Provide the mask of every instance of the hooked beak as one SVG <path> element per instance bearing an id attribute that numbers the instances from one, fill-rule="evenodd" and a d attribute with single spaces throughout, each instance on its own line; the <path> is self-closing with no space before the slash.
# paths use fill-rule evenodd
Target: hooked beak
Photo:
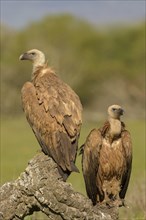
<path id="1" fill-rule="evenodd" d="M 20 55 L 19 60 L 28 60 L 29 59 L 29 55 L 26 53 L 22 53 L 24 54 Z"/>
<path id="2" fill-rule="evenodd" d="M 120 116 L 121 115 L 125 114 L 124 113 L 124 110 L 123 109 L 119 109 Z"/>

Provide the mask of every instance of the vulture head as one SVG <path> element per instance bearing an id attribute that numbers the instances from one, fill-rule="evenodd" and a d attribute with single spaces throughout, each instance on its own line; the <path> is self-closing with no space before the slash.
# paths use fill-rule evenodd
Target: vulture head
<path id="1" fill-rule="evenodd" d="M 32 62 L 33 64 L 33 68 L 34 72 L 35 70 L 38 66 L 41 66 L 45 64 L 45 57 L 44 53 L 36 49 L 31 49 L 33 50 L 30 50 L 26 52 L 21 55 L 20 54 L 19 60 L 28 60 Z"/>
<path id="2" fill-rule="evenodd" d="M 120 116 L 123 115 L 124 111 L 121 106 L 117 105 L 112 105 L 108 107 L 108 114 L 110 118 L 116 119 L 120 119 Z"/>

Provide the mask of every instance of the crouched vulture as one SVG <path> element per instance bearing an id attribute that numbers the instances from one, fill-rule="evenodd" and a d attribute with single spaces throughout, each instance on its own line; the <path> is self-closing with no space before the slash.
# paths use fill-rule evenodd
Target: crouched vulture
<path id="1" fill-rule="evenodd" d="M 132 162 L 132 146 L 130 134 L 125 128 L 124 123 L 120 121 L 120 117 L 124 112 L 122 108 L 118 105 L 113 105 L 108 108 L 108 119 L 103 126 L 99 129 L 93 129 L 88 136 L 84 145 L 81 146 L 80 152 L 82 155 L 82 163 L 83 175 L 85 180 L 85 184 L 88 197 L 92 200 L 93 204 L 94 205 L 103 203 L 113 207 L 113 205 L 120 206 L 125 205 L 124 200 L 127 189 L 129 182 L 131 172 Z"/>
<path id="2" fill-rule="evenodd" d="M 33 67 L 31 82 L 26 82 L 23 86 L 21 91 L 22 101 L 23 108 L 27 119 L 42 149 L 44 153 L 48 155 L 54 159 L 58 166 L 58 169 L 64 181 L 66 180 L 69 175 L 72 171 L 78 172 L 78 169 L 75 164 L 76 157 L 78 145 L 78 138 L 79 138 L 82 121 L 82 106 L 79 98 L 72 89 L 59 78 L 52 69 L 48 67 L 45 61 L 45 55 L 40 51 L 36 49 L 32 49 L 21 55 L 19 59 L 22 60 L 28 60 L 32 61 Z"/>

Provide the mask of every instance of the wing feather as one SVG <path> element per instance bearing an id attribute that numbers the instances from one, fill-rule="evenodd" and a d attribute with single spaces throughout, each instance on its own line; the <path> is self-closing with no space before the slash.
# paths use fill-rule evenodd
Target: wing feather
<path id="1" fill-rule="evenodd" d="M 30 82 L 25 83 L 22 89 L 22 101 L 24 110 L 28 121 L 34 133 L 44 152 L 52 157 L 61 168 L 65 171 L 77 171 L 78 169 L 73 165 L 75 161 L 78 144 L 78 139 L 80 131 L 82 121 L 81 117 L 82 107 L 80 101 L 78 97 L 70 87 L 64 83 L 54 74 L 50 74 L 48 73 L 39 78 L 36 78 L 34 84 Z"/>
<path id="2" fill-rule="evenodd" d="M 90 133 L 86 140 L 85 144 L 82 146 L 81 153 L 83 153 L 82 162 L 83 173 L 85 181 L 86 189 L 88 197 L 92 200 L 93 204 L 96 204 L 97 198 L 98 190 L 101 186 L 99 185 L 100 183 L 99 181 L 97 182 L 98 177 L 97 176 L 99 175 L 98 171 L 99 165 L 99 161 L 100 151 L 102 143 L 102 137 L 100 131 L 96 129 L 93 129 Z M 97 189 L 97 183 L 98 184 L 98 187 Z"/>
<path id="3" fill-rule="evenodd" d="M 38 100 L 41 97 L 45 110 L 50 112 L 51 116 L 56 118 L 56 119 L 60 124 L 65 123 L 66 118 L 68 118 L 64 116 L 70 116 L 72 119 L 73 117 L 72 124 L 75 120 L 75 125 L 81 124 L 82 120 L 81 119 L 82 106 L 78 97 L 75 93 L 68 85 L 64 83 L 54 74 L 46 74 L 42 77 L 40 78 L 39 79 L 36 83 Z"/>
<path id="4" fill-rule="evenodd" d="M 124 149 L 126 164 L 125 172 L 124 172 L 121 183 L 121 190 L 119 194 L 122 199 L 124 198 L 127 190 L 130 178 L 132 166 L 132 143 L 131 139 L 130 134 L 126 129 L 125 131 L 123 131 L 121 136 L 122 140 L 123 147 Z"/>

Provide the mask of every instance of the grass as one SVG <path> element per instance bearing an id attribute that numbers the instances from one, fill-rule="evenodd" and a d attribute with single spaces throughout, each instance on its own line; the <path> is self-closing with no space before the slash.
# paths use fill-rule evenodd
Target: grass
<path id="1" fill-rule="evenodd" d="M 20 117 L 18 118 L 3 118 L 1 121 L 1 184 L 7 181 L 15 180 L 26 167 L 28 162 L 36 153 L 40 149 L 39 145 L 36 140 L 33 133 L 26 120 L 25 117 Z M 144 121 L 135 121 L 126 121 L 127 127 L 131 132 L 133 143 L 133 167 L 132 172 L 131 179 L 127 195 L 127 202 L 129 201 L 132 208 L 131 200 L 133 199 L 132 195 L 135 195 L 135 202 L 139 198 L 139 194 L 144 198 L 144 193 L 140 194 L 136 188 L 136 193 L 135 190 L 135 183 L 139 178 L 142 183 L 144 179 L 145 163 L 145 125 Z M 86 194 L 85 189 L 84 183 L 82 175 L 82 171 L 80 174 L 74 173 L 69 177 L 68 182 L 72 183 L 75 190 L 84 194 Z M 84 143 L 85 139 L 92 128 L 99 126 L 102 123 L 95 123 L 87 122 L 83 124 L 80 139 L 80 145 Z M 137 210 L 135 209 L 136 215 L 130 219 L 135 219 L 139 220 L 144 219 L 143 217 L 144 215 L 143 210 L 139 209 Z M 79 169 L 81 171 L 81 157 L 77 156 L 77 166 Z M 126 219 L 125 214 L 125 210 L 121 209 L 120 214 L 120 219 Z M 133 203 L 135 207 L 134 201 Z"/>

